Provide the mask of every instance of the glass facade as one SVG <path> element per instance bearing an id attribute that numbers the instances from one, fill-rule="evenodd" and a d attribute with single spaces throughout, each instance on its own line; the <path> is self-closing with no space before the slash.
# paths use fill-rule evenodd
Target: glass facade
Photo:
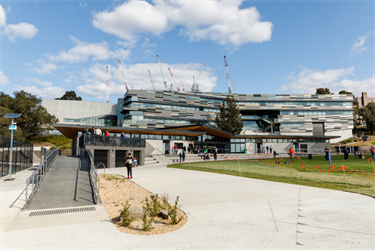
<path id="1" fill-rule="evenodd" d="M 82 118 L 78 119 L 64 118 L 64 122 L 75 123 L 82 123 L 89 126 L 117 126 L 117 116 L 113 115 L 101 115 L 103 116 L 98 116 Z"/>
<path id="2" fill-rule="evenodd" d="M 243 95 L 223 93 L 200 93 L 165 91 L 152 91 L 130 90 L 124 100 L 119 101 L 119 112 L 123 117 L 123 126 L 141 127 L 166 127 L 184 125 L 202 124 L 215 126 L 214 120 L 219 110 L 219 106 L 228 95 L 233 97 L 237 100 L 243 121 L 243 130 L 247 132 L 288 135 L 292 133 L 302 135 L 315 133 L 313 123 L 318 121 L 323 124 L 323 133 L 353 129 L 353 95 L 347 95 L 254 95 Z M 227 151 L 233 150 L 237 151 L 241 150 L 243 146 L 234 146 Z M 122 117 L 118 114 L 118 124 L 121 124 Z M 203 143 L 211 143 L 208 138 L 204 138 Z M 199 137 L 196 141 L 202 142 Z M 120 108 L 123 102 L 123 110 Z"/>

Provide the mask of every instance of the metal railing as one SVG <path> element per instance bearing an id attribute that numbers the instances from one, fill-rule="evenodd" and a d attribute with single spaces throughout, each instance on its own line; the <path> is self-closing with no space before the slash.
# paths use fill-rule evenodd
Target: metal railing
<path id="1" fill-rule="evenodd" d="M 12 160 L 12 175 L 20 171 L 27 169 L 33 165 L 33 144 L 21 141 L 13 141 Z M 5 137 L 0 135 L 0 177 L 10 174 L 10 155 L 11 149 L 10 144 L 10 138 Z"/>
<path id="2" fill-rule="evenodd" d="M 129 147 L 145 147 L 146 143 L 145 144 L 145 139 L 135 138 L 128 138 L 111 136 L 109 137 L 95 135 L 87 134 L 83 134 L 83 145 L 105 146 Z"/>
<path id="3" fill-rule="evenodd" d="M 84 149 L 83 152 L 83 156 L 89 160 L 90 167 L 90 171 L 89 175 L 90 177 L 90 181 L 94 195 L 96 205 L 97 204 L 101 204 L 100 193 L 100 180 L 99 176 L 95 170 L 94 161 L 92 154 L 90 150 Z"/>
<path id="4" fill-rule="evenodd" d="M 43 180 L 46 174 L 50 169 L 57 156 L 59 155 L 60 150 L 61 149 L 57 148 L 47 154 L 42 164 L 38 166 L 38 167 L 31 175 L 26 181 L 25 196 L 25 202 L 24 209 L 27 209 L 28 204 L 33 197 L 36 191 L 40 184 Z M 30 187 L 31 187 L 31 191 L 29 195 L 29 191 L 28 193 Z"/>

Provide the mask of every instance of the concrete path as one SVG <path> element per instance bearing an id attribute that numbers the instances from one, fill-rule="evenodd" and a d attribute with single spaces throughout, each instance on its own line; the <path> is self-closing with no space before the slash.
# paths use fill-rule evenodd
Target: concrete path
<path id="1" fill-rule="evenodd" d="M 375 198 L 351 193 L 251 179 L 225 175 L 167 168 L 162 164 L 145 167 L 140 167 L 133 170 L 133 181 L 154 193 L 169 193 L 172 203 L 176 196 L 180 196 L 182 208 L 188 216 L 188 223 L 179 230 L 164 235 L 144 236 L 131 235 L 119 232 L 109 220 L 101 206 L 96 206 L 96 212 L 79 216 L 80 213 L 65 215 L 54 215 L 40 216 L 39 219 L 28 216 L 30 212 L 21 212 L 2 234 L 1 249 L 19 248 L 24 249 L 95 249 L 375 249 Z M 125 174 L 127 169 L 118 168 L 116 169 L 106 169 L 106 173 Z M 19 224 L 21 217 L 23 223 Z M 2 185 L 8 185 L 5 181 Z"/>
<path id="2" fill-rule="evenodd" d="M 70 207 L 94 205 L 93 194 L 89 177 L 89 164 L 87 160 L 82 158 L 69 156 L 58 156 L 34 196 L 31 200 L 28 206 L 29 210 Z"/>

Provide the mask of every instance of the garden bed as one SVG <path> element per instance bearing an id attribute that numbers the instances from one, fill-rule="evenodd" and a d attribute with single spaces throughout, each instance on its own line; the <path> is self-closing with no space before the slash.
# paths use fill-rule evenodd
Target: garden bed
<path id="1" fill-rule="evenodd" d="M 122 226 L 121 212 L 126 204 L 127 203 L 133 208 L 143 211 L 143 207 L 145 206 L 145 197 L 149 199 L 153 194 L 130 180 L 120 175 L 111 175 L 105 174 L 100 176 L 100 196 L 104 207 L 113 223 L 117 228 L 121 232 L 139 235 L 149 235 L 162 234 L 177 230 L 185 224 L 187 220 L 185 213 L 179 208 L 177 212 L 178 216 L 182 216 L 182 219 L 177 225 L 170 225 L 170 219 L 163 219 L 158 217 L 152 218 L 154 229 L 147 231 L 142 230 L 143 221 L 139 218 L 133 221 L 130 226 L 126 227 Z M 160 198 L 160 202 L 162 202 Z"/>

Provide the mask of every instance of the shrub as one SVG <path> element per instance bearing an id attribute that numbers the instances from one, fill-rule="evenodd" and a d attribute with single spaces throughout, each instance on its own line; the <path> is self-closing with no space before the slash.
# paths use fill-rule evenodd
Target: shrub
<path id="1" fill-rule="evenodd" d="M 170 210 L 172 208 L 170 204 L 169 203 L 169 195 L 165 193 L 166 194 L 161 195 L 161 197 L 163 209 L 168 210 Z"/>
<path id="2" fill-rule="evenodd" d="M 50 149 L 51 150 L 55 149 L 56 147 L 55 146 L 51 146 Z"/>
<path id="3" fill-rule="evenodd" d="M 181 215 L 178 219 L 177 212 L 177 211 L 180 206 L 178 204 L 179 200 L 179 196 L 177 196 L 175 203 L 175 204 L 171 209 L 169 213 L 170 215 L 170 223 L 173 225 L 175 225 L 182 221 L 183 217 Z"/>
<path id="4" fill-rule="evenodd" d="M 144 206 L 143 209 L 142 221 L 143 221 L 142 231 L 148 231 L 154 228 L 153 226 L 152 228 L 152 217 L 149 217 L 149 213 L 147 209 Z"/>
<path id="5" fill-rule="evenodd" d="M 354 142 L 358 142 L 358 138 L 356 138 L 355 137 Z"/>
<path id="6" fill-rule="evenodd" d="M 159 199 L 158 194 L 154 195 L 150 195 L 150 200 L 146 197 L 144 202 L 145 206 L 145 210 L 146 208 L 148 212 L 151 217 L 157 217 L 161 210 L 163 210 L 163 206 L 160 202 Z"/>
<path id="7" fill-rule="evenodd" d="M 127 227 L 136 219 L 133 215 L 130 210 L 129 211 L 130 206 L 128 202 L 128 200 L 124 206 L 123 205 L 123 210 L 121 212 L 120 218 L 121 216 L 121 222 L 122 226 Z"/>

